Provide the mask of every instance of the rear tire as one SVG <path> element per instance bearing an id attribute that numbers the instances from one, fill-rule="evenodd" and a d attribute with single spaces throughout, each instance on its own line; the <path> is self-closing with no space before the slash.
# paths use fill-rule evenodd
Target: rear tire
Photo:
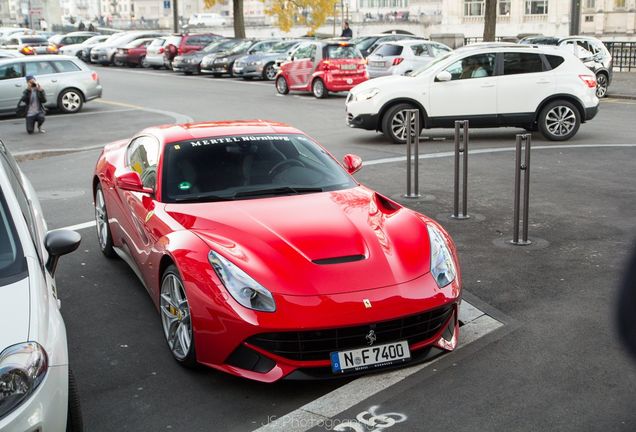
<path id="1" fill-rule="evenodd" d="M 608 77 L 606 73 L 601 72 L 596 75 L 597 87 L 596 91 L 596 95 L 598 98 L 602 98 L 606 96 L 607 95 L 608 85 Z"/>
<path id="2" fill-rule="evenodd" d="M 109 258 L 115 258 L 117 255 L 113 247 L 112 236 L 108 220 L 108 215 L 106 203 L 101 184 L 98 183 L 95 189 L 95 216 L 97 237 L 99 246 L 102 254 Z"/>
<path id="3" fill-rule="evenodd" d="M 69 369 L 68 399 L 68 402 L 66 432 L 83 432 L 83 422 L 81 412 L 79 395 L 74 376 L 70 368 Z"/>
<path id="4" fill-rule="evenodd" d="M 557 100 L 550 103 L 544 107 L 539 116 L 538 124 L 541 132 L 546 139 L 553 141 L 565 141 L 573 137 L 577 132 L 581 123 L 580 114 L 577 108 L 570 102 L 563 100 Z"/>
<path id="5" fill-rule="evenodd" d="M 391 140 L 395 144 L 402 144 L 406 143 L 407 135 L 407 115 L 405 110 L 414 109 L 414 106 L 406 103 L 400 103 L 388 109 L 388 110 L 384 115 L 382 119 L 382 130 L 385 136 Z"/>
<path id="6" fill-rule="evenodd" d="M 80 111 L 83 105 L 83 96 L 79 90 L 72 88 L 64 90 L 59 96 L 58 99 L 58 107 L 61 112 L 66 113 L 75 113 Z"/>
<path id="7" fill-rule="evenodd" d="M 279 94 L 285 95 L 289 93 L 289 89 L 288 84 L 284 76 L 280 75 L 276 79 L 275 85 L 276 89 Z"/>
<path id="8" fill-rule="evenodd" d="M 325 86 L 324 82 L 319 78 L 318 78 L 313 81 L 312 86 L 312 93 L 316 98 L 320 99 L 324 98 L 328 96 L 328 91 Z"/>

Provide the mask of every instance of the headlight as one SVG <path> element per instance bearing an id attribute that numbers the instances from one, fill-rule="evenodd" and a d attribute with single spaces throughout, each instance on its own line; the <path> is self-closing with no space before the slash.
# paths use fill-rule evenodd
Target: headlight
<path id="1" fill-rule="evenodd" d="M 432 225 L 427 225 L 430 242 L 431 266 L 431 273 L 440 288 L 444 287 L 451 283 L 456 278 L 456 271 L 452 255 L 447 245 L 443 235 L 439 230 L 439 229 Z"/>
<path id="2" fill-rule="evenodd" d="M 270 292 L 247 274 L 231 262 L 213 251 L 210 251 L 208 258 L 210 263 L 225 287 L 235 300 L 245 307 L 256 310 L 268 312 L 274 312 L 276 308 L 274 300 Z"/>
<path id="3" fill-rule="evenodd" d="M 263 61 L 259 60 L 260 61 L 254 61 L 250 62 L 250 65 L 255 66 L 259 66 L 263 64 Z"/>
<path id="4" fill-rule="evenodd" d="M 221 58 L 217 60 L 216 59 L 215 63 L 223 63 L 227 62 L 228 59 L 226 58 Z"/>
<path id="5" fill-rule="evenodd" d="M 364 91 L 363 91 L 353 96 L 353 100 L 368 100 L 376 96 L 380 91 L 378 88 L 374 88 Z"/>
<path id="6" fill-rule="evenodd" d="M 26 342 L 9 347 L 0 353 L 0 418 L 9 413 L 19 405 L 35 390 L 45 377 L 48 367 L 48 360 L 47 355 L 43 348 L 36 342 Z"/>

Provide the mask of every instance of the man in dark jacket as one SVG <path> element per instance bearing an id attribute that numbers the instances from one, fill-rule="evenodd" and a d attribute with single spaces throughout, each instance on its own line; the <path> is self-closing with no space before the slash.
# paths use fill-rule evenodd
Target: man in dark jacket
<path id="1" fill-rule="evenodd" d="M 46 97 L 45 92 L 32 74 L 26 77 L 27 83 L 27 89 L 24 90 L 22 97 L 18 105 L 18 112 L 23 111 L 26 115 L 26 128 L 28 133 L 32 135 L 36 122 L 40 133 L 45 133 L 45 130 L 41 128 L 45 120 L 45 110 L 43 105 L 46 103 Z"/>
<path id="2" fill-rule="evenodd" d="M 344 23 L 343 31 L 342 29 L 341 37 L 346 37 L 351 38 L 352 36 L 352 31 L 349 26 L 349 24 L 346 20 Z"/>

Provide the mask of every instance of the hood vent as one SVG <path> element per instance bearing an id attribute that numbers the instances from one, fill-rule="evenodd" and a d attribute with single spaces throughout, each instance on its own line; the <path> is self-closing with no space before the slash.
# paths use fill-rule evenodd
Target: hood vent
<path id="1" fill-rule="evenodd" d="M 349 255 L 351 256 L 346 256 L 330 258 L 318 259 L 311 261 L 314 263 L 320 265 L 324 265 L 344 263 L 351 262 L 360 261 L 366 259 L 365 255 Z"/>

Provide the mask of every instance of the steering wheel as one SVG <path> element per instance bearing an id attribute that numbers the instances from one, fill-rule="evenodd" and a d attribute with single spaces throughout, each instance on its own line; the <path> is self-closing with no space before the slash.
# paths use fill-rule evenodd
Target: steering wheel
<path id="1" fill-rule="evenodd" d="M 300 161 L 296 159 L 286 159 L 277 163 L 269 170 L 268 175 L 271 176 L 282 167 L 286 165 L 304 167 L 306 166 Z"/>

